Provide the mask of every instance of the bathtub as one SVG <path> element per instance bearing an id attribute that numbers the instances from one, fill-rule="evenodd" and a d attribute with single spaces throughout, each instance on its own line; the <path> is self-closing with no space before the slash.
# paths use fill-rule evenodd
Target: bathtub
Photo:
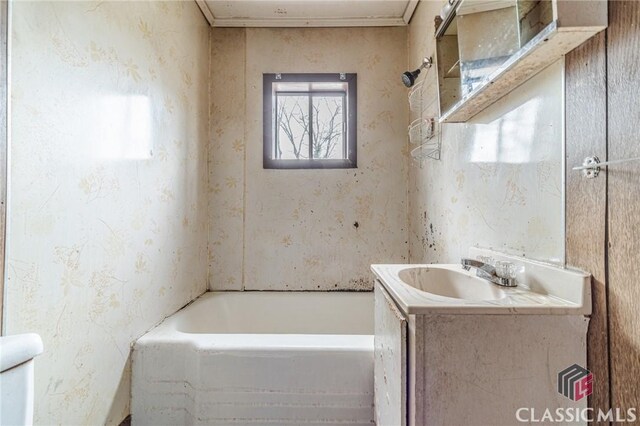
<path id="1" fill-rule="evenodd" d="M 207 292 L 194 302 L 168 318 L 136 342 L 133 351 L 132 378 L 132 422 L 136 425 L 369 425 L 374 424 L 373 399 L 373 319 L 373 293 L 329 292 Z"/>

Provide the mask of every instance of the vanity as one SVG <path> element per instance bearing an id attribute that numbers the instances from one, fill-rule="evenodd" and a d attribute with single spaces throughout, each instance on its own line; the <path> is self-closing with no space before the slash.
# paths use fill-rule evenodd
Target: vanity
<path id="1" fill-rule="evenodd" d="M 375 405 L 377 426 L 432 425 L 510 425 L 542 418 L 547 411 L 556 420 L 559 412 L 565 417 L 578 414 L 587 407 L 590 376 L 586 378 L 586 334 L 591 308 L 590 275 L 484 249 L 471 248 L 468 264 L 478 266 L 486 264 L 486 268 L 472 267 L 468 270 L 460 264 L 432 265 L 371 265 L 376 278 L 375 295 Z M 487 274 L 495 272 L 491 264 L 507 265 L 509 284 L 518 284 L 512 288 L 490 283 Z M 574 375 L 565 379 L 567 370 Z"/>

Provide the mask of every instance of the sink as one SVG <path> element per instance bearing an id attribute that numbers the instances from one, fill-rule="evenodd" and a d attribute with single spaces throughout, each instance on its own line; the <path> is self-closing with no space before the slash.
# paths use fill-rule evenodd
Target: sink
<path id="1" fill-rule="evenodd" d="M 464 270 L 460 263 L 452 264 L 383 264 L 371 265 L 372 271 L 401 311 L 408 315 L 429 314 L 496 314 L 503 315 L 526 314 L 561 315 L 591 315 L 591 276 L 586 273 L 499 252 L 474 247 L 469 250 L 468 258 L 473 259 L 490 257 L 496 261 L 506 261 L 515 265 L 517 287 L 502 287 L 476 276 L 476 270 Z"/>
<path id="2" fill-rule="evenodd" d="M 398 271 L 398 276 L 402 282 L 416 289 L 439 296 L 458 299 L 471 300 L 497 300 L 505 297 L 506 293 L 497 286 L 473 275 L 461 268 L 459 271 L 435 266 L 424 266 L 420 267 L 412 267 Z"/>

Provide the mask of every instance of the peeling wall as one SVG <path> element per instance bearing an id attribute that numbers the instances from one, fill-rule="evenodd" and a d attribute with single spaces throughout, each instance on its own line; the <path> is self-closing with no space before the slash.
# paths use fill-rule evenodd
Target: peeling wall
<path id="1" fill-rule="evenodd" d="M 206 161 L 209 28 L 195 2 L 12 2 L 12 106 L 10 207 L 6 317 L 6 334 L 37 332 L 43 337 L 45 352 L 35 362 L 35 423 L 74 425 L 119 424 L 129 410 L 130 364 L 128 360 L 131 341 L 206 290 Z"/>
<path id="2" fill-rule="evenodd" d="M 406 64 L 406 28 L 254 29 L 212 29 L 211 144 L 209 159 L 210 287 L 214 289 L 341 290 L 371 290 L 372 284 L 371 263 L 407 262 L 407 181 L 406 127 L 408 110 L 405 91 L 399 78 Z M 358 74 L 358 168 L 329 170 L 263 170 L 262 107 L 262 73 L 291 73 L 354 72 Z"/>
<path id="3" fill-rule="evenodd" d="M 421 166 L 411 165 L 409 169 L 409 196 L 410 262 L 415 263 L 428 262 L 455 263 L 468 254 L 468 247 L 480 246 L 556 263 L 564 263 L 563 156 L 563 61 L 558 61 L 466 123 L 443 125 L 441 160 L 426 160 Z M 421 0 L 409 26 L 408 39 L 408 69 L 415 69 L 425 55 L 435 57 L 434 18 L 439 12 L 442 2 Z M 425 78 L 435 78 L 435 72 L 430 72 Z"/>

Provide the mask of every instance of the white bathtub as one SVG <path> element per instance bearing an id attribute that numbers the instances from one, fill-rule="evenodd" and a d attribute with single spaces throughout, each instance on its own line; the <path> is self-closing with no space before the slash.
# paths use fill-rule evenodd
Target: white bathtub
<path id="1" fill-rule="evenodd" d="M 208 292 L 139 339 L 133 348 L 132 419 L 134 425 L 361 425 L 373 423 L 373 293 L 319 292 Z"/>

